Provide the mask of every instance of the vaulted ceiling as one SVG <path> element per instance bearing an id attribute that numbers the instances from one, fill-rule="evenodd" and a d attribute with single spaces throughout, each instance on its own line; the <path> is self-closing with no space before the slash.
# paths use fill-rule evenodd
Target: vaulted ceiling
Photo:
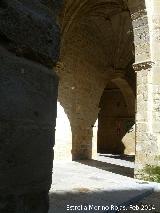
<path id="1" fill-rule="evenodd" d="M 72 58 L 72 57 L 81 59 L 95 66 L 99 69 L 105 70 L 107 67 L 111 67 L 114 69 L 124 69 L 134 62 L 134 43 L 133 34 L 132 23 L 129 10 L 127 4 L 125 0 L 65 0 L 64 3 L 63 9 L 60 16 L 60 20 L 62 36 L 61 51 L 61 60 Z"/>

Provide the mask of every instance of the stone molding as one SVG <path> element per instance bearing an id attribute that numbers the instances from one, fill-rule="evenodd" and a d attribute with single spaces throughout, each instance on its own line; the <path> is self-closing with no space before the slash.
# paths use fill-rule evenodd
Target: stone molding
<path id="1" fill-rule="evenodd" d="M 154 63 L 155 62 L 149 61 L 143 61 L 145 62 L 141 62 L 133 64 L 133 69 L 136 71 L 134 72 L 139 72 L 139 71 L 151 69 Z"/>

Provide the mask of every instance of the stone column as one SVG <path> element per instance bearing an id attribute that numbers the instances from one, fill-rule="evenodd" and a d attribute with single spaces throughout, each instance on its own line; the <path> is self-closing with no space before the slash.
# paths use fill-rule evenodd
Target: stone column
<path id="1" fill-rule="evenodd" d="M 156 165 L 158 164 L 158 160 L 159 150 L 158 143 L 159 138 L 157 134 L 155 134 L 154 123 L 156 119 L 153 115 L 154 110 L 155 106 L 154 98 L 153 83 L 153 66 L 152 62 L 148 61 L 134 65 L 134 67 L 137 72 L 137 99 L 136 120 L 136 150 L 135 171 L 135 177 L 141 179 L 145 178 L 145 173 L 144 168 L 148 165 Z"/>
<path id="2" fill-rule="evenodd" d="M 93 156 L 93 130 L 95 122 L 98 116 L 99 110 L 99 104 L 102 93 L 104 89 L 105 85 L 103 82 L 100 84 L 100 80 L 97 76 L 97 80 L 96 82 L 94 78 L 93 81 L 87 81 L 87 76 L 86 78 L 84 73 L 80 76 L 79 74 L 79 79 L 84 78 L 83 85 L 80 81 L 79 84 L 76 80 L 77 86 L 74 93 L 73 100 L 73 104 L 71 113 L 71 117 L 70 122 L 71 120 L 72 138 L 72 159 L 74 160 L 87 159 L 91 159 Z M 88 79 L 92 77 L 94 73 L 91 73 L 88 77 Z"/>
<path id="3" fill-rule="evenodd" d="M 147 165 L 152 166 L 160 166 L 160 102 L 159 104 L 160 96 L 160 36 L 160 1 L 146 1 L 148 20 L 149 27 L 150 45 L 150 54 L 151 62 L 147 61 L 140 63 L 135 66 L 135 70 L 137 70 L 137 108 L 136 131 L 136 143 L 137 141 L 136 150 L 136 158 L 135 177 L 144 179 L 146 175 L 145 173 L 145 169 Z"/>
<path id="4" fill-rule="evenodd" d="M 21 213 L 25 212 L 32 213 L 47 213 L 49 205 L 48 193 L 52 179 L 53 150 L 54 142 L 54 132 L 56 116 L 57 95 L 58 79 L 52 68 L 56 64 L 59 54 L 59 41 L 60 36 L 58 27 L 55 19 L 59 1 L 42 1 L 38 0 L 33 2 L 29 0 L 24 1 L 20 0 L 4 0 L 0 2 L 0 101 L 0 180 L 0 213 Z"/>
<path id="5" fill-rule="evenodd" d="M 91 159 L 92 157 L 92 135 L 93 137 L 92 127 L 84 123 L 82 124 L 79 123 L 77 119 L 76 125 L 72 126 L 72 159 L 75 160 L 82 160 Z"/>

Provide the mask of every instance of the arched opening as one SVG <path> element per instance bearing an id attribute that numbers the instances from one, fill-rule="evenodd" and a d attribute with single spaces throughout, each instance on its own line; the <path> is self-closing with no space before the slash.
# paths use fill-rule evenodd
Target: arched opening
<path id="1" fill-rule="evenodd" d="M 92 144 L 92 159 L 97 159 L 97 142 L 98 136 L 97 138 L 98 128 L 98 117 L 94 125 L 93 124 L 93 128 L 92 132 L 93 130 Z"/>
<path id="2" fill-rule="evenodd" d="M 72 157 L 71 153 L 72 145 L 72 135 L 70 123 L 69 119 L 64 109 L 60 103 L 59 101 L 57 104 L 57 114 L 56 125 L 55 138 L 54 155 L 54 160 L 60 160 L 71 161 Z"/>
<path id="3" fill-rule="evenodd" d="M 129 94 L 129 90 L 132 90 L 128 87 L 122 87 L 128 85 L 124 79 L 115 79 L 117 80 L 110 81 L 105 88 L 101 98 L 99 108 L 100 106 L 100 111 L 98 117 L 98 128 L 97 145 L 97 149 L 98 153 L 104 154 L 127 155 L 135 155 L 135 102 L 135 98 L 133 94 Z M 126 95 L 125 90 L 127 93 Z"/>
<path id="4" fill-rule="evenodd" d="M 95 152 L 96 148 L 94 145 L 96 128 L 94 126 L 99 110 L 99 101 L 107 82 L 114 79 L 118 79 L 118 75 L 127 77 L 127 67 L 131 67 L 134 60 L 133 29 L 129 10 L 126 3 L 122 1 L 115 1 L 111 2 L 105 1 L 80 1 L 65 1 L 63 10 L 60 17 L 62 39 L 61 44 L 61 49 L 58 73 L 60 79 L 59 98 L 64 104 L 70 119 L 72 131 L 72 160 L 87 159 L 91 159 Z M 123 82 L 117 80 L 117 84 L 122 84 L 122 88 L 124 88 Z"/>

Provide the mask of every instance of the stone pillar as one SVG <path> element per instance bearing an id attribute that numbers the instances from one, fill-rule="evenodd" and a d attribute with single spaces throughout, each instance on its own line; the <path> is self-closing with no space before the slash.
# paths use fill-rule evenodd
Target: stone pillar
<path id="1" fill-rule="evenodd" d="M 77 86 L 75 89 L 75 96 L 73 96 L 74 101 L 72 102 L 73 104 L 71 116 L 70 122 L 71 120 L 72 138 L 72 160 L 90 159 L 92 158 L 93 148 L 93 130 L 95 122 L 98 116 L 99 108 L 99 104 L 101 95 L 104 88 L 103 81 L 101 85 L 99 85 L 98 77 L 97 80 L 98 81 L 88 82 L 93 84 L 92 88 L 91 85 L 86 82 L 85 74 L 78 77 L 80 78 L 84 78 L 84 84 L 80 83 L 78 84 L 77 82 Z M 91 73 L 89 77 L 91 77 L 93 73 Z"/>
<path id="2" fill-rule="evenodd" d="M 68 53 L 68 57 L 62 60 L 63 64 L 62 62 L 58 64 L 58 74 L 60 78 L 59 91 L 59 100 L 65 111 L 69 119 L 71 128 L 72 138 L 72 159 L 74 160 L 87 159 L 91 159 L 93 152 L 95 157 L 95 150 L 96 152 L 95 144 L 93 147 L 93 140 L 95 140 L 95 136 L 93 139 L 93 130 L 95 122 L 98 116 L 100 99 L 107 82 L 108 78 L 104 74 L 100 74 L 100 72 L 94 64 L 86 63 L 87 59 L 85 62 L 80 57 L 75 54 L 69 55 Z M 69 51 L 71 49 L 66 49 Z"/>
<path id="3" fill-rule="evenodd" d="M 72 128 L 72 159 L 75 160 L 82 160 L 91 159 L 92 157 L 92 135 L 93 137 L 92 127 L 90 126 L 85 125 L 85 123 L 81 124 L 77 121 L 73 127 Z"/>
<path id="4" fill-rule="evenodd" d="M 149 62 L 145 62 L 134 65 L 134 67 L 137 72 L 137 99 L 136 120 L 136 151 L 135 172 L 135 177 L 138 178 L 142 178 L 143 180 L 143 170 L 146 165 L 150 163 L 153 164 L 155 159 L 155 156 L 157 152 L 157 141 L 153 134 L 152 120 L 153 104 L 153 98 L 152 77 L 152 66 L 151 62 L 147 61 Z"/>
<path id="5" fill-rule="evenodd" d="M 52 179 L 53 150 L 54 142 L 54 132 L 56 117 L 57 93 L 58 79 L 52 68 L 55 65 L 59 55 L 59 41 L 60 36 L 58 27 L 55 19 L 59 1 L 42 1 L 38 0 L 33 2 L 29 0 L 24 1 L 20 0 L 4 0 L 0 2 L 0 98 L 1 102 L 0 107 L 0 212 L 9 213 L 21 213 L 25 212 L 32 213 L 47 213 L 49 205 L 48 193 Z"/>
<path id="6" fill-rule="evenodd" d="M 152 166 L 160 166 L 160 102 L 159 104 L 160 96 L 160 44 L 160 5 L 159 1 L 146 1 L 147 10 L 148 14 L 149 32 L 150 38 L 150 48 L 151 50 L 150 55 L 151 61 L 145 61 L 134 66 L 137 71 L 137 106 L 136 129 L 136 158 L 135 177 L 138 178 L 142 178 L 142 179 L 146 177 L 147 173 L 145 169 L 147 165 Z"/>

